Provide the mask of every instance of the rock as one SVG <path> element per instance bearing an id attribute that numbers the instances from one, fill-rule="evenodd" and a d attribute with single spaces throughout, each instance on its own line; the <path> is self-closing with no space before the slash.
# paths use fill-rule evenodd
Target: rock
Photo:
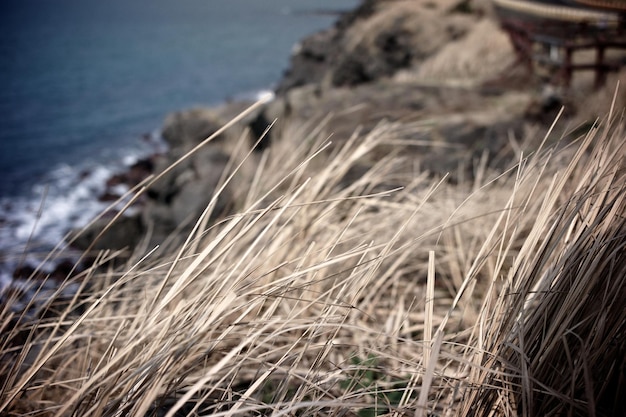
<path id="1" fill-rule="evenodd" d="M 217 168 L 221 174 L 222 171 L 229 159 L 229 155 L 224 152 L 218 147 L 209 144 L 187 159 L 179 163 L 164 176 L 155 182 L 148 190 L 148 195 L 153 199 L 161 203 L 170 204 L 175 197 L 186 183 L 195 179 L 202 179 L 208 175 L 212 183 Z M 159 173 L 169 169 L 171 165 L 177 161 L 182 154 L 172 150 L 167 157 L 159 160 L 156 166 L 156 172 Z"/>
<path id="2" fill-rule="evenodd" d="M 331 65 L 332 55 L 328 49 L 333 49 L 339 35 L 337 29 L 333 28 L 310 36 L 301 41 L 295 48 L 290 60 L 289 68 L 285 72 L 276 90 L 278 94 L 283 94 L 289 90 L 309 84 L 318 83 L 322 81 L 324 77 L 329 71 Z"/>
<path id="3" fill-rule="evenodd" d="M 341 15 L 333 27 L 306 37 L 295 47 L 291 57 L 290 66 L 283 76 L 277 90 L 280 95 L 291 89 L 309 84 L 320 83 L 329 73 L 335 62 L 343 53 L 340 45 L 348 30 L 358 22 L 369 18 L 378 10 L 379 0 L 364 0 L 357 8 Z"/>
<path id="4" fill-rule="evenodd" d="M 145 230 L 141 221 L 140 216 L 122 216 L 106 230 L 101 237 L 95 240 L 99 234 L 108 224 L 110 220 L 106 219 L 102 219 L 96 222 L 88 229 L 80 231 L 76 230 L 71 233 L 70 240 L 76 237 L 71 246 L 84 251 L 90 247 L 94 250 L 117 249 L 128 249 L 131 253 L 144 235 Z"/>
<path id="5" fill-rule="evenodd" d="M 222 151 L 219 147 L 209 145 L 199 150 L 187 160 L 182 163 L 151 187 L 148 194 L 151 198 L 142 212 L 142 223 L 145 229 L 153 231 L 152 242 L 159 243 L 171 234 L 175 229 L 188 230 L 195 222 L 210 202 L 230 159 L 229 155 Z M 219 198 L 213 214 L 215 216 L 222 213 L 229 204 L 229 194 L 226 190 Z M 168 159 L 161 162 L 164 169 L 177 157 L 173 155 Z"/>
<path id="6" fill-rule="evenodd" d="M 107 189 L 121 185 L 125 184 L 127 180 L 126 179 L 126 175 L 123 173 L 118 173 L 120 174 L 115 174 L 108 178 L 105 184 L 107 188 Z M 104 193 L 106 194 L 109 191 L 107 190 L 108 191 Z"/>
<path id="7" fill-rule="evenodd" d="M 80 265 L 77 265 L 69 259 L 66 259 L 59 262 L 51 274 L 51 278 L 57 281 L 57 282 L 61 282 L 68 278 L 81 272 L 84 270 Z"/>
<path id="8" fill-rule="evenodd" d="M 98 196 L 98 201 L 103 202 L 107 202 L 111 203 L 114 202 L 120 198 L 120 194 L 112 192 L 108 190 Z"/>
<path id="9" fill-rule="evenodd" d="M 285 115 L 297 115 L 298 117 L 305 118 L 314 114 L 322 109 L 328 112 L 333 110 L 329 108 L 322 108 L 318 107 L 321 102 L 321 90 L 318 85 L 312 84 L 289 90 L 285 95 L 283 111 L 285 111 Z M 274 110 L 281 110 L 278 106 Z M 274 116 L 280 118 L 280 115 Z"/>
<path id="10" fill-rule="evenodd" d="M 447 80 L 455 80 L 461 83 L 469 84 L 470 82 L 481 83 L 499 76 L 514 65 L 516 57 L 508 35 L 499 29 L 499 25 L 492 20 L 484 18 L 473 24 L 465 36 L 447 43 L 440 48 L 437 53 L 432 55 L 413 69 L 415 78 L 434 81 Z"/>
<path id="11" fill-rule="evenodd" d="M 427 58 L 437 52 L 446 44 L 465 35 L 474 20 L 473 16 L 459 14 L 443 19 L 440 11 L 420 8 L 415 2 L 411 1 L 386 10 L 382 10 L 367 20 L 352 28 L 347 32 L 343 50 L 332 73 L 332 84 L 336 86 L 355 85 L 388 77 L 403 69 L 418 65 Z"/>
<path id="12" fill-rule="evenodd" d="M 139 160 L 130 166 L 126 173 L 126 185 L 132 187 L 140 183 L 150 175 L 154 172 L 155 165 L 152 157 L 148 157 Z"/>
<path id="13" fill-rule="evenodd" d="M 158 175 L 168 169 L 169 172 L 157 180 L 147 189 L 146 193 L 148 197 L 160 203 L 164 203 L 169 204 L 179 189 L 179 185 L 185 177 L 193 176 L 193 171 L 190 159 L 185 160 L 172 168 L 169 167 L 180 158 L 183 154 L 180 149 L 171 149 L 167 155 L 160 158 L 156 161 L 155 168 L 155 173 Z"/>
<path id="14" fill-rule="evenodd" d="M 276 106 L 265 108 L 265 113 L 298 125 L 322 120 L 329 115 L 325 132 L 333 135 L 333 146 L 338 146 L 358 128 L 364 135 L 383 120 L 403 124 L 428 121 L 420 133 L 398 138 L 408 144 L 401 152 L 423 169 L 438 173 L 457 171 L 460 164 L 472 170 L 472 158 L 482 154 L 497 155 L 504 147 L 508 134 L 517 134 L 528 121 L 527 109 L 537 92 L 532 84 L 525 82 L 518 83 L 516 88 L 483 87 L 509 70 L 514 61 L 514 54 L 507 35 L 500 29 L 499 24 L 488 19 L 492 12 L 490 2 L 483 0 L 366 0 L 354 12 L 344 15 L 332 28 L 305 39 L 294 52 L 290 68 L 277 91 Z M 392 148 L 384 147 L 371 154 L 372 161 L 361 161 L 365 166 L 383 157 Z M 417 147 L 410 144 L 413 139 L 421 144 Z"/>
<path id="15" fill-rule="evenodd" d="M 30 280 L 43 280 L 46 276 L 44 272 L 38 271 L 33 267 L 29 265 L 23 265 L 18 267 L 14 270 L 12 275 L 13 279 Z"/>
<path id="16" fill-rule="evenodd" d="M 375 81 L 388 77 L 403 69 L 416 66 L 425 59 L 434 54 L 448 42 L 463 37 L 476 19 L 475 15 L 464 13 L 450 13 L 458 2 L 446 1 L 434 3 L 406 0 L 384 1 L 365 1 L 353 12 L 340 19 L 333 28 L 310 36 L 299 44 L 291 58 L 290 66 L 277 89 L 278 94 L 282 94 L 291 89 L 309 84 L 320 84 L 328 83 L 332 86 L 352 86 Z"/>
<path id="17" fill-rule="evenodd" d="M 289 105 L 286 100 L 284 96 L 278 96 L 270 102 L 265 105 L 262 111 L 265 118 L 269 121 L 273 121 L 276 119 L 281 119 L 290 112 Z"/>
<path id="18" fill-rule="evenodd" d="M 167 142 L 170 148 L 178 148 L 189 149 L 207 138 L 213 134 L 224 125 L 223 121 L 218 118 L 215 113 L 209 109 L 198 108 L 176 112 L 170 115 L 166 118 L 162 132 L 163 139 Z"/>
<path id="19" fill-rule="evenodd" d="M 259 139 L 264 138 L 257 144 L 256 150 L 260 151 L 266 148 L 270 145 L 272 137 L 272 130 L 267 131 L 268 127 L 271 125 L 271 121 L 269 120 L 266 112 L 261 110 L 256 116 L 248 125 L 249 128 L 253 137 L 253 142 L 256 143 Z"/>
<path id="20" fill-rule="evenodd" d="M 13 272 L 12 276 L 14 280 L 37 281 L 52 280 L 58 284 L 84 270 L 81 266 L 68 259 L 63 259 L 57 263 L 52 271 L 48 273 L 37 269 L 30 265 L 23 265 L 16 268 Z"/>
<path id="21" fill-rule="evenodd" d="M 124 172 L 112 175 L 106 182 L 106 188 L 103 193 L 99 195 L 98 200 L 102 202 L 113 202 L 120 198 L 126 190 L 139 184 L 154 172 L 155 166 L 153 159 L 157 157 L 152 155 L 151 157 L 140 159 L 129 167 Z"/>
<path id="22" fill-rule="evenodd" d="M 229 155 L 217 147 L 207 146 L 197 151 L 191 158 L 191 164 L 195 173 L 195 178 L 209 183 L 216 186 L 224 171 L 224 170 L 230 159 L 230 155 Z"/>
<path id="23" fill-rule="evenodd" d="M 160 244 L 176 229 L 176 225 L 170 204 L 163 204 L 153 201 L 148 201 L 141 211 L 141 223 L 150 234 L 150 247 Z"/>
<path id="24" fill-rule="evenodd" d="M 177 226 L 182 226 L 186 228 L 193 225 L 200 215 L 205 209 L 213 196 L 216 189 L 215 185 L 205 179 L 197 179 L 187 183 L 173 201 L 171 207 L 172 219 Z M 221 212 L 225 207 L 225 201 L 224 196 L 221 196 L 215 209 L 215 213 L 212 217 Z"/>

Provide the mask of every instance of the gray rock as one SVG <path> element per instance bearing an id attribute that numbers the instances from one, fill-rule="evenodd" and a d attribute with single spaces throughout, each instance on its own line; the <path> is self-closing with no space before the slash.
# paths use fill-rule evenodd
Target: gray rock
<path id="1" fill-rule="evenodd" d="M 106 230 L 102 236 L 96 240 L 98 235 L 108 224 L 110 220 L 106 219 L 99 220 L 86 230 L 80 232 L 75 230 L 72 236 L 78 236 L 72 245 L 78 249 L 85 250 L 90 247 L 94 250 L 117 249 L 122 249 L 127 248 L 131 253 L 144 235 L 144 230 L 140 216 L 122 216 Z"/>
<path id="2" fill-rule="evenodd" d="M 353 86 L 377 81 L 390 76 L 405 68 L 414 67 L 427 58 L 440 50 L 446 43 L 465 35 L 475 20 L 476 16 L 460 13 L 453 13 L 444 7 L 440 7 L 434 2 L 433 8 L 421 7 L 410 1 L 398 2 L 391 7 L 387 7 L 379 1 L 366 1 L 353 12 L 346 15 L 333 28 L 312 35 L 301 42 L 292 55 L 290 65 L 277 89 L 278 94 L 282 94 L 289 90 L 309 84 L 323 84 L 329 79 L 332 86 Z"/>
<path id="3" fill-rule="evenodd" d="M 153 242 L 157 243 L 178 228 L 185 230 L 191 227 L 206 208 L 214 194 L 230 158 L 228 154 L 215 146 L 208 145 L 201 149 L 186 161 L 163 178 L 149 190 L 153 200 L 143 209 L 142 220 L 145 228 L 153 231 Z M 229 204 L 229 194 L 226 190 L 219 198 L 213 214 L 221 214 Z"/>
<path id="4" fill-rule="evenodd" d="M 196 145 L 216 132 L 224 123 L 214 112 L 209 109 L 197 108 L 173 113 L 166 118 L 162 131 L 162 136 L 171 148 L 179 148 L 188 149 Z"/>

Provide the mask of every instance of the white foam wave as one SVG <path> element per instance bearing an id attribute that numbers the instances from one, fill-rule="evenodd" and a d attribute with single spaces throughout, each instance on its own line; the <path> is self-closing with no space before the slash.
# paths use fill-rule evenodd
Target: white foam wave
<path id="1" fill-rule="evenodd" d="M 259 90 L 240 94 L 235 97 L 236 100 L 241 100 L 257 102 L 255 101 L 261 101 L 266 103 L 271 101 L 275 98 L 275 94 L 273 90 L 267 89 Z"/>
<path id="2" fill-rule="evenodd" d="M 80 166 L 60 165 L 51 170 L 43 181 L 33 186 L 30 194 L 11 198 L 0 198 L 0 291 L 11 283 L 13 271 L 20 265 L 41 266 L 43 270 L 52 270 L 55 265 L 40 265 L 46 254 L 60 243 L 63 248 L 63 240 L 68 231 L 85 226 L 96 216 L 108 207 L 111 203 L 99 201 L 99 197 L 105 192 L 107 180 L 114 174 L 123 170 L 151 152 L 129 151 L 123 157 L 123 164 L 97 164 L 90 166 Z M 128 189 L 125 185 L 119 185 L 108 190 L 120 195 Z"/>
<path id="3" fill-rule="evenodd" d="M 34 187 L 34 194 L 32 198 L 19 199 L 13 202 L 14 210 L 9 214 L 14 225 L 13 234 L 16 243 L 25 244 L 31 235 L 38 242 L 45 242 L 50 243 L 60 241 L 68 228 L 83 226 L 96 214 L 104 208 L 104 204 L 98 201 L 97 196 L 104 191 L 106 181 L 112 174 L 111 170 L 103 166 L 99 166 L 88 172 L 80 172 L 65 164 L 51 172 L 48 184 L 39 184 Z"/>

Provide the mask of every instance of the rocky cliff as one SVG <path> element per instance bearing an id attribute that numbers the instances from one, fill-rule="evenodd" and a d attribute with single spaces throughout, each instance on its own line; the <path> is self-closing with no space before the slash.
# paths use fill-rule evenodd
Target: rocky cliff
<path id="1" fill-rule="evenodd" d="M 189 231 L 213 197 L 215 188 L 224 181 L 224 176 L 241 158 L 242 151 L 260 138 L 272 121 L 276 123 L 238 174 L 239 181 L 251 182 L 256 158 L 278 136 L 284 136 L 285 126 L 321 126 L 337 144 L 351 136 L 356 128 L 365 133 L 383 120 L 401 124 L 423 124 L 422 135 L 398 138 L 410 164 L 434 175 L 452 172 L 456 175 L 473 175 L 475 157 L 498 159 L 506 142 L 522 140 L 529 130 L 541 131 L 551 122 L 562 104 L 566 104 L 566 117 L 585 120 L 606 110 L 590 104 L 607 102 L 593 97 L 607 96 L 607 91 L 590 94 L 588 81 L 581 79 L 572 90 L 556 92 L 519 66 L 507 35 L 501 30 L 488 1 L 472 0 L 365 0 L 355 10 L 341 16 L 333 27 L 302 40 L 294 49 L 290 65 L 276 88 L 276 98 L 249 115 L 235 128 L 221 134 L 209 144 L 179 164 L 160 180 L 150 185 L 144 194 L 139 213 L 113 225 L 95 244 L 94 248 L 134 248 L 141 242 L 152 245 L 164 242 L 176 232 Z M 164 123 L 163 136 L 171 149 L 154 161 L 154 173 L 161 172 L 243 110 L 250 103 L 229 103 L 217 108 L 185 110 L 172 115 Z M 237 184 L 232 184 L 211 207 L 211 220 L 238 209 Z M 102 221 L 78 239 L 77 246 L 88 247 L 107 221 Z M 373 164 L 389 150 L 381 149 L 362 164 Z M 582 96 L 588 103 L 576 114 Z M 245 127 L 249 128 L 250 138 L 243 142 Z"/>

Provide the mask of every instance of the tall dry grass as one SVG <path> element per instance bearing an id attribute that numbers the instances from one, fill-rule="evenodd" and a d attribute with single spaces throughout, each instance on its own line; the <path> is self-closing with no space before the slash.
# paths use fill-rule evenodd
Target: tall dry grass
<path id="1" fill-rule="evenodd" d="M 81 285 L 74 295 L 53 297 L 37 314 L 19 316 L 5 305 L 0 316 L 2 331 L 0 376 L 0 414 L 10 416 L 354 415 L 555 415 L 612 415 L 623 410 L 625 329 L 625 205 L 624 132 L 614 117 L 575 142 L 554 149 L 530 142 L 528 155 L 520 152 L 506 172 L 494 172 L 485 160 L 477 162 L 474 180 L 457 183 L 419 171 L 396 170 L 408 166 L 402 152 L 391 152 L 354 181 L 345 181 L 358 163 L 378 146 L 392 147 L 398 135 L 406 136 L 410 127 L 382 124 L 365 136 L 357 134 L 341 145 L 329 146 L 322 126 L 286 126 L 270 149 L 257 161 L 256 171 L 239 199 L 244 210 L 208 228 L 203 218 L 182 244 L 155 251 L 148 248 L 119 269 L 107 268 L 106 260 L 116 254 L 102 253 L 91 268 L 74 280 Z"/>

